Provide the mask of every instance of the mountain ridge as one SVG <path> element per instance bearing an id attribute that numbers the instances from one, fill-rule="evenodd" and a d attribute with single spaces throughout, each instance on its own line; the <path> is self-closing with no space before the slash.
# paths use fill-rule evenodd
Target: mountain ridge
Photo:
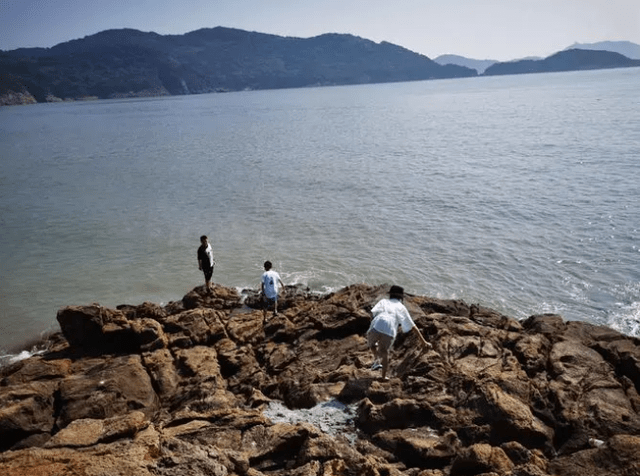
<path id="1" fill-rule="evenodd" d="M 640 60 L 640 45 L 627 41 L 601 41 L 603 42 L 587 43 L 575 43 L 568 47 L 564 50 L 575 49 L 600 50 L 614 52 L 621 54 L 631 59 Z"/>
<path id="2" fill-rule="evenodd" d="M 280 36 L 221 27 L 197 30 L 183 35 L 161 35 L 129 29 L 107 30 L 85 38 L 62 43 L 51 48 L 20 49 L 0 54 L 0 65 L 4 76 L 10 75 L 21 80 L 25 88 L 40 102 L 52 97 L 61 98 L 93 97 L 102 98 L 147 95 L 171 95 L 263 89 L 358 84 L 467 77 L 478 75 L 474 70 L 454 65 L 442 66 L 425 56 L 387 42 L 378 43 L 352 35 L 330 33 L 306 39 Z"/>
<path id="3" fill-rule="evenodd" d="M 105 30 L 90 36 L 61 43 L 50 48 L 21 48 L 10 51 L 0 51 L 0 105 L 96 98 L 145 97 L 253 90 L 361 84 L 472 77 L 481 75 L 516 74 L 639 66 L 640 62 L 618 53 L 596 49 L 605 47 L 634 52 L 636 47 L 640 58 L 640 46 L 630 42 L 603 42 L 591 45 L 594 49 L 569 48 L 543 59 L 529 58 L 506 62 L 490 60 L 475 60 L 456 55 L 441 55 L 434 60 L 398 45 L 383 41 L 379 43 L 350 34 L 328 33 L 309 38 L 289 37 L 219 26 L 212 28 L 203 28 L 179 35 L 164 35 L 127 28 Z"/>

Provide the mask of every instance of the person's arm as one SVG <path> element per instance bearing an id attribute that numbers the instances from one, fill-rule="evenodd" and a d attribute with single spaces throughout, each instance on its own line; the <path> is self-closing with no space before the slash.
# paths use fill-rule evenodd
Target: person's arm
<path id="1" fill-rule="evenodd" d="M 417 334 L 422 343 L 424 347 L 429 348 L 433 347 L 432 346 L 430 343 L 425 340 L 422 334 L 416 325 L 414 325 L 412 329 L 413 332 Z"/>
<path id="2" fill-rule="evenodd" d="M 401 303 L 399 311 L 402 317 L 402 321 L 403 332 L 408 332 L 407 327 L 411 326 L 410 330 L 417 334 L 424 348 L 432 348 L 431 344 L 425 340 L 422 334 L 413 320 L 410 315 L 406 307 Z"/>

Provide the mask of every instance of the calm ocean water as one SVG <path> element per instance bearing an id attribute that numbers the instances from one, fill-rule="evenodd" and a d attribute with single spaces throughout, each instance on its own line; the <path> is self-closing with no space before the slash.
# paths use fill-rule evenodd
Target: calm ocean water
<path id="1" fill-rule="evenodd" d="M 10 352 L 46 331 L 57 330 L 56 311 L 64 305 L 99 303 L 106 306 L 177 300 L 204 280 L 195 263 L 200 234 L 209 234 L 218 259 L 213 281 L 229 286 L 258 288 L 263 261 L 270 258 L 286 283 L 303 283 L 322 293 L 355 283 L 399 283 L 410 293 L 481 303 L 519 319 L 540 312 L 558 312 L 566 319 L 605 324 L 632 335 L 640 335 L 640 87 L 640 68 L 603 71 L 482 78 L 375 85 L 234 93 L 165 98 L 7 107 L 0 109 L 0 352 Z"/>

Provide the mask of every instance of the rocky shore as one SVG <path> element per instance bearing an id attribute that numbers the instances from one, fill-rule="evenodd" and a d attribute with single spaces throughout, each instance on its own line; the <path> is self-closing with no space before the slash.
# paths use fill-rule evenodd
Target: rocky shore
<path id="1" fill-rule="evenodd" d="M 379 370 L 370 370 L 372 359 L 364 336 L 370 321 L 370 309 L 388 290 L 388 286 L 353 285 L 328 295 L 318 295 L 299 287 L 287 287 L 279 316 L 263 318 L 256 290 L 238 291 L 217 284 L 210 295 L 202 286 L 164 307 L 151 303 L 110 309 L 95 305 L 64 307 L 57 316 L 61 331 L 53 336 L 46 352 L 0 368 L 0 472 L 3 476 L 44 475 L 144 475 L 169 476 L 282 475 L 299 476 L 364 475 L 433 476 L 458 475 L 565 476 L 640 475 L 640 341 L 609 329 L 580 322 L 565 322 L 559 315 L 537 315 L 520 322 L 479 305 L 407 295 L 404 302 L 433 349 L 423 352 L 414 335 L 400 335 L 393 350 L 390 380 L 381 380 Z"/>

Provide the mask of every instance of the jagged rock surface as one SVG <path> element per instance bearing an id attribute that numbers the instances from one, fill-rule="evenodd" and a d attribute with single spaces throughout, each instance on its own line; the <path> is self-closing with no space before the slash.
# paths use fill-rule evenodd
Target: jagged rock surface
<path id="1" fill-rule="evenodd" d="M 409 295 L 404 301 L 433 349 L 423 352 L 413 336 L 400 335 L 393 350 L 390 381 L 381 381 L 379 371 L 370 370 L 372 360 L 364 335 L 370 323 L 370 309 L 388 290 L 387 286 L 354 285 L 323 297 L 300 287 L 287 287 L 279 316 L 264 318 L 257 293 L 218 286 L 210 294 L 198 286 L 181 300 L 162 307 L 152 303 L 108 309 L 96 305 L 63 307 L 57 315 L 62 331 L 53 337 L 48 351 L 0 369 L 0 475 L 13 476 L 28 474 L 85 475 L 323 475 L 412 476 L 479 475 L 531 476 L 562 475 L 640 475 L 640 349 L 637 340 L 606 328 L 578 322 L 566 322 L 558 315 L 539 315 L 520 322 L 481 306 Z M 329 421 L 339 405 L 346 418 Z M 297 410 L 300 417 L 286 419 Z"/>

